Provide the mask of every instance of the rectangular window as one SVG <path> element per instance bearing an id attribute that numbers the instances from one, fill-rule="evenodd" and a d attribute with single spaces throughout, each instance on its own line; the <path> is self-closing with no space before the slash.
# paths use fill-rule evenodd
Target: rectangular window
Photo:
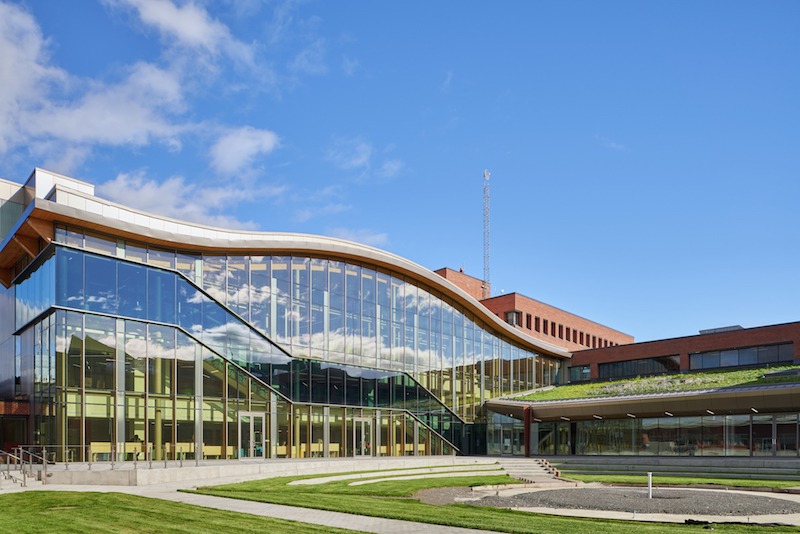
<path id="1" fill-rule="evenodd" d="M 579 334 L 579 343 L 580 345 L 584 345 L 584 333 L 581 331 Z"/>
<path id="2" fill-rule="evenodd" d="M 556 324 L 555 322 L 551 322 L 550 325 L 550 335 L 554 337 L 556 337 Z"/>
<path id="3" fill-rule="evenodd" d="M 549 321 L 545 319 L 543 319 L 543 332 L 544 334 L 548 334 L 549 332 Z"/>
<path id="4" fill-rule="evenodd" d="M 534 318 L 534 329 L 536 332 L 540 332 L 540 319 L 538 316 Z"/>
<path id="5" fill-rule="evenodd" d="M 558 335 L 559 339 L 563 339 L 564 337 L 564 329 L 563 325 L 559 324 L 558 327 Z"/>
<path id="6" fill-rule="evenodd" d="M 532 315 L 530 314 L 526 314 L 526 328 L 529 330 L 533 329 L 532 328 Z"/>
<path id="7" fill-rule="evenodd" d="M 571 340 L 571 330 L 570 326 L 565 328 L 566 332 L 566 340 L 569 341 Z"/>

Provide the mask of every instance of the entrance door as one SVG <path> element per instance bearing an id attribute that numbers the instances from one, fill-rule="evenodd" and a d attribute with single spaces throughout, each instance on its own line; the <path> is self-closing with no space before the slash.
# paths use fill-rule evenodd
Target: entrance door
<path id="1" fill-rule="evenodd" d="M 372 420 L 368 418 L 354 418 L 353 423 L 353 433 L 354 455 L 357 456 L 372 456 L 374 448 L 373 445 L 373 429 Z"/>
<path id="2" fill-rule="evenodd" d="M 263 458 L 265 453 L 264 438 L 265 440 L 265 428 L 266 414 L 255 412 L 239 412 L 239 446 L 240 458 Z"/>
<path id="3" fill-rule="evenodd" d="M 501 455 L 513 455 L 513 440 L 514 438 L 512 425 L 506 424 L 500 424 L 501 442 Z"/>

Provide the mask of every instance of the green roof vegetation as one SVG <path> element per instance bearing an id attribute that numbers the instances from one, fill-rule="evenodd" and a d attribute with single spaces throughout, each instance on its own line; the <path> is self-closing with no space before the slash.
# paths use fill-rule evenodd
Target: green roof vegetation
<path id="1" fill-rule="evenodd" d="M 621 380 L 567 385 L 516 397 L 513 400 L 542 401 L 550 401 L 666 393 L 700 390 L 756 386 L 785 383 L 800 383 L 800 365 L 768 367 L 748 369 L 709 371 L 640 377 Z M 797 371 L 797 373 L 785 375 L 775 373 Z"/>

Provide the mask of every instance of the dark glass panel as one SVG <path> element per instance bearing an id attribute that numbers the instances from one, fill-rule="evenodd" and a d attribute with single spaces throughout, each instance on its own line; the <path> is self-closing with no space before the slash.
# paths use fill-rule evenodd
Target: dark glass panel
<path id="1" fill-rule="evenodd" d="M 66 327 L 66 339 L 68 348 L 67 369 L 67 386 L 72 387 L 82 387 L 82 374 L 83 367 L 82 363 L 83 341 L 83 332 L 82 315 L 75 312 L 67 312 Z"/>
<path id="2" fill-rule="evenodd" d="M 175 358 L 175 329 L 171 327 L 151 324 L 148 328 L 148 340 L 147 347 L 149 376 L 148 380 L 150 393 L 159 394 L 170 394 L 172 390 L 173 365 Z"/>
<path id="3" fill-rule="evenodd" d="M 330 403 L 336 405 L 341 405 L 345 404 L 345 373 L 343 369 L 337 366 L 328 366 L 329 383 Z"/>
<path id="4" fill-rule="evenodd" d="M 773 345 L 774 346 L 764 346 L 758 347 L 758 363 L 773 363 L 778 361 L 778 347 Z"/>
<path id="5" fill-rule="evenodd" d="M 145 386 L 146 378 L 146 360 L 147 350 L 146 329 L 145 324 L 134 321 L 125 321 L 125 389 L 130 392 L 135 392 L 144 393 L 146 390 Z"/>
<path id="6" fill-rule="evenodd" d="M 204 398 L 222 398 L 225 379 L 225 362 L 206 348 L 202 348 L 203 366 L 203 394 Z"/>
<path id="7" fill-rule="evenodd" d="M 728 367 L 735 366 L 739 365 L 739 351 L 735 349 L 731 350 L 724 350 L 720 352 L 720 367 Z"/>
<path id="8" fill-rule="evenodd" d="M 178 324 L 189 332 L 199 335 L 202 329 L 202 310 L 204 303 L 210 300 L 200 291 L 185 281 L 178 279 L 177 284 L 176 297 L 177 317 Z"/>
<path id="9" fill-rule="evenodd" d="M 171 273 L 158 271 L 154 269 L 148 269 L 148 312 L 147 316 L 149 320 L 154 321 L 168 323 L 175 323 L 175 299 L 176 295 L 175 286 L 175 275 Z"/>
<path id="10" fill-rule="evenodd" d="M 311 362 L 310 369 L 310 384 L 311 402 L 323 404 L 328 403 L 328 392 L 329 388 L 327 380 L 327 370 L 323 368 L 319 362 Z"/>
<path id="11" fill-rule="evenodd" d="M 118 278 L 118 311 L 119 315 L 140 319 L 145 318 L 146 289 L 146 267 L 123 262 L 118 262 L 117 268 Z"/>
<path id="12" fill-rule="evenodd" d="M 84 284 L 83 253 L 67 249 L 60 249 L 57 253 L 57 264 L 58 268 L 57 283 L 57 304 L 64 306 L 83 309 L 84 305 Z"/>
<path id="13" fill-rule="evenodd" d="M 85 315 L 85 366 L 86 370 L 85 383 L 85 388 L 102 389 L 115 389 L 116 336 L 116 322 L 115 318 Z"/>
<path id="14" fill-rule="evenodd" d="M 85 258 L 85 276 L 86 284 L 85 301 L 87 310 L 113 314 L 117 312 L 117 299 L 116 260 L 87 254 Z"/>
<path id="15" fill-rule="evenodd" d="M 191 396 L 195 395 L 195 352 L 197 345 L 193 340 L 178 330 L 176 334 L 176 392 L 179 395 L 186 395 Z"/>

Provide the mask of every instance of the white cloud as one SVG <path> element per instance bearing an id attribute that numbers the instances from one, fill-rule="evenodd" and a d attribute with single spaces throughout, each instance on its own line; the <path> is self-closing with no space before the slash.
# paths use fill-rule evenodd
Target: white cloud
<path id="1" fill-rule="evenodd" d="M 20 138 L 20 130 L 25 123 L 27 113 L 36 110 L 42 103 L 51 84 L 62 83 L 67 79 L 67 74 L 63 71 L 50 66 L 47 51 L 47 44 L 36 22 L 30 14 L 17 6 L 8 4 L 0 4 L 0 83 L 0 155 L 18 143 L 23 144 L 26 140 Z"/>
<path id="2" fill-rule="evenodd" d="M 331 229 L 326 233 L 333 237 L 356 242 L 372 246 L 382 246 L 387 244 L 389 240 L 387 233 L 376 232 L 368 229 L 350 229 L 341 227 Z"/>
<path id="3" fill-rule="evenodd" d="M 229 28 L 218 20 L 213 19 L 203 7 L 193 2 L 187 2 L 179 6 L 169 0 L 107 0 L 112 5 L 127 5 L 135 9 L 142 23 L 156 28 L 162 36 L 174 40 L 178 45 L 204 50 L 214 55 L 222 53 L 235 60 L 245 64 L 253 64 L 253 48 L 233 37 Z"/>
<path id="4" fill-rule="evenodd" d="M 220 137 L 210 150 L 211 162 L 212 167 L 219 173 L 225 175 L 233 175 L 250 166 L 257 156 L 271 153 L 278 145 L 278 136 L 273 132 L 246 126 L 238 129 L 229 131 Z"/>
<path id="5" fill-rule="evenodd" d="M 324 39 L 318 38 L 307 47 L 299 52 L 294 58 L 290 64 L 290 70 L 295 73 L 313 75 L 321 75 L 327 73 L 327 66 L 325 62 L 326 44 Z"/>
<path id="6" fill-rule="evenodd" d="M 79 100 L 60 103 L 47 101 L 40 104 L 39 109 L 26 115 L 25 131 L 35 137 L 52 137 L 75 143 L 99 143 L 113 145 L 145 145 L 157 139 L 174 148 L 180 145 L 179 134 L 187 128 L 174 124 L 166 118 L 183 110 L 184 106 L 180 80 L 177 74 L 146 63 L 138 63 L 131 67 L 127 78 L 118 83 L 109 85 L 93 84 Z"/>
<path id="7" fill-rule="evenodd" d="M 16 6 L 0 3 L 0 95 L 0 154 L 19 147 L 40 160 L 46 158 L 53 169 L 69 173 L 91 154 L 91 146 L 96 144 L 140 146 L 158 140 L 172 149 L 180 146 L 180 134 L 189 127 L 173 123 L 172 119 L 185 108 L 181 82 L 177 73 L 146 63 L 138 63 L 128 67 L 120 81 L 109 83 L 78 79 L 51 65 L 48 53 L 48 44 L 31 14 Z"/>
<path id="8" fill-rule="evenodd" d="M 398 174 L 404 167 L 404 163 L 400 160 L 389 160 L 384 162 L 378 172 L 378 175 L 383 178 L 392 178 Z"/>
<path id="9" fill-rule="evenodd" d="M 335 138 L 327 150 L 326 156 L 328 160 L 340 169 L 347 171 L 353 171 L 358 173 L 357 180 L 363 182 L 373 179 L 386 180 L 392 179 L 402 171 L 405 165 L 401 159 L 383 159 L 396 149 L 395 144 L 389 144 L 374 158 L 379 160 L 373 169 L 373 145 L 360 136 L 351 138 Z"/>
<path id="10" fill-rule="evenodd" d="M 354 138 L 336 138 L 327 152 L 327 159 L 339 168 L 344 170 L 363 169 L 369 168 L 373 147 L 361 137 Z"/>
<path id="11" fill-rule="evenodd" d="M 353 76 L 360 65 L 360 62 L 356 59 L 343 56 L 342 61 L 342 70 L 346 76 Z"/>
<path id="12" fill-rule="evenodd" d="M 178 219 L 231 229 L 257 229 L 257 225 L 251 221 L 242 221 L 234 217 L 224 214 L 224 210 L 238 203 L 247 202 L 258 202 L 281 195 L 286 190 L 281 187 L 264 187 L 256 189 L 232 185 L 228 187 L 205 187 L 189 183 L 181 176 L 175 176 L 161 182 L 148 178 L 142 172 L 134 174 L 122 173 L 115 178 L 97 186 L 98 195 L 132 207 Z"/>

